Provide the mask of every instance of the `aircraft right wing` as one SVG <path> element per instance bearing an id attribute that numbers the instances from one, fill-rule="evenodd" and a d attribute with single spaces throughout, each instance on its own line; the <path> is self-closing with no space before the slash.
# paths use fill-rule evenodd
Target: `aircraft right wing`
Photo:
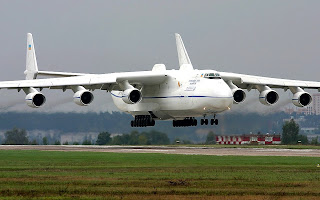
<path id="1" fill-rule="evenodd" d="M 124 81 L 128 81 L 128 83 L 132 85 L 136 84 L 147 85 L 154 85 L 162 83 L 166 79 L 167 75 L 161 72 L 145 71 L 143 72 L 134 72 L 114 73 L 98 75 L 87 75 L 71 77 L 57 78 L 38 79 L 28 80 L 8 81 L 0 82 L 0 90 L 5 88 L 10 89 L 16 89 L 20 90 L 24 88 L 39 88 L 62 89 L 64 90 L 69 89 L 73 86 L 82 86 L 86 88 L 91 90 L 98 89 L 110 91 L 110 90 L 117 89 L 122 90 L 119 88 L 119 84 Z"/>
<path id="2" fill-rule="evenodd" d="M 225 72 L 219 72 L 222 79 L 226 81 L 231 81 L 240 88 L 243 89 L 250 89 L 258 85 L 264 86 L 262 85 L 264 85 L 268 86 L 272 88 L 277 88 L 290 89 L 290 87 L 300 87 L 304 89 L 318 89 L 320 92 L 320 82 L 308 81 L 294 80 L 286 79 L 272 78 L 259 76 L 255 76 L 242 74 L 233 73 Z"/>

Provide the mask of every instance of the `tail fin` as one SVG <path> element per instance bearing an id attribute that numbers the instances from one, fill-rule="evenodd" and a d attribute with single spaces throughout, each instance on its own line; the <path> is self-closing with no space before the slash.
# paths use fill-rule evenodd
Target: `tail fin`
<path id="1" fill-rule="evenodd" d="M 189 57 L 182 40 L 181 36 L 177 33 L 175 35 L 176 39 L 176 43 L 178 55 L 179 60 L 180 70 L 193 70 L 193 67 Z"/>
<path id="2" fill-rule="evenodd" d="M 28 33 L 27 36 L 27 45 L 26 62 L 26 69 L 24 73 L 26 75 L 26 79 L 29 80 L 36 79 L 38 73 L 38 69 L 36 57 L 35 51 L 32 34 L 30 33 Z"/>

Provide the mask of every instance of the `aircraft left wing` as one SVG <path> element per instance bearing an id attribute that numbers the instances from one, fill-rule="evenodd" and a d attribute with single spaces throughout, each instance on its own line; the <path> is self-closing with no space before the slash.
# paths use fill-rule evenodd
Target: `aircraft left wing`
<path id="1" fill-rule="evenodd" d="M 286 90 L 295 87 L 300 87 L 304 89 L 318 89 L 320 92 L 320 82 L 308 81 L 294 80 L 286 79 L 272 78 L 259 76 L 255 76 L 242 74 L 233 73 L 225 72 L 219 72 L 222 79 L 223 79 L 227 82 L 230 81 L 237 86 L 242 89 L 246 89 L 251 90 L 249 89 L 254 88 L 257 86 L 268 86 L 271 88 L 281 88 Z"/>

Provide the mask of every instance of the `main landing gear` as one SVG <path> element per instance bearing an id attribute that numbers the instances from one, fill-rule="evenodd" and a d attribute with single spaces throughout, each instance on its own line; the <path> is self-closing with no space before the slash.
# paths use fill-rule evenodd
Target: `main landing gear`
<path id="1" fill-rule="evenodd" d="M 195 118 L 191 117 L 192 118 L 186 118 L 183 120 L 173 120 L 173 127 L 182 127 L 193 126 L 197 126 L 197 120 Z"/>
<path id="2" fill-rule="evenodd" d="M 136 115 L 134 120 L 131 121 L 131 127 L 141 127 L 154 126 L 155 124 L 155 122 L 150 115 Z"/>

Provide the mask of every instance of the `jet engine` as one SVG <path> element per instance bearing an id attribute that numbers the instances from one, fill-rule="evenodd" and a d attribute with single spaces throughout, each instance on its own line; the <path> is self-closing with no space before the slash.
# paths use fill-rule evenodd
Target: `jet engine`
<path id="1" fill-rule="evenodd" d="M 134 104 L 140 102 L 142 98 L 142 94 L 141 93 L 138 89 L 134 88 L 132 89 L 128 89 L 123 92 L 122 99 L 125 103 L 130 104 Z"/>
<path id="2" fill-rule="evenodd" d="M 246 93 L 241 89 L 237 88 L 238 89 L 233 89 L 231 90 L 233 94 L 233 101 L 234 99 L 233 103 L 235 104 L 238 104 L 244 101 L 246 97 Z"/>
<path id="3" fill-rule="evenodd" d="M 276 103 L 278 101 L 279 97 L 278 93 L 275 91 L 270 89 L 266 89 L 266 90 L 261 91 L 259 97 L 260 104 L 261 103 L 265 105 L 272 105 Z"/>
<path id="4" fill-rule="evenodd" d="M 86 106 L 88 105 L 93 101 L 94 97 L 92 93 L 90 91 L 86 90 L 80 90 L 76 92 L 73 97 L 75 99 L 73 99 L 76 104 L 82 106 Z"/>
<path id="5" fill-rule="evenodd" d="M 246 94 L 242 89 L 238 88 L 231 80 L 227 82 L 227 83 L 230 88 L 233 95 L 233 101 L 234 99 L 233 103 L 235 104 L 238 104 L 244 101 L 246 97 Z"/>
<path id="6" fill-rule="evenodd" d="M 293 104 L 298 107 L 303 107 L 308 105 L 312 102 L 312 98 L 310 94 L 306 92 L 298 92 L 294 94 L 292 100 Z"/>
<path id="7" fill-rule="evenodd" d="M 25 99 L 28 106 L 32 107 L 33 108 L 38 108 L 42 106 L 46 101 L 46 99 L 44 95 L 42 93 L 38 92 L 32 92 L 28 94 L 27 94 Z"/>

